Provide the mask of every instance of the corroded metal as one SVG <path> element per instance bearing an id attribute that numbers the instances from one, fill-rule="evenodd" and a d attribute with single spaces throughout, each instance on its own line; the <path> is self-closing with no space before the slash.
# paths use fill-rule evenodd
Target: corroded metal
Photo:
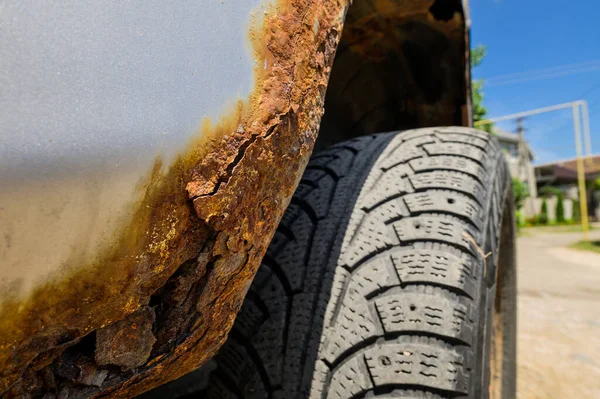
<path id="1" fill-rule="evenodd" d="M 251 34 L 255 58 L 258 62 L 255 88 L 247 101 L 241 103 L 215 126 L 205 126 L 204 136 L 212 139 L 193 143 L 164 173 L 162 161 L 158 158 L 145 185 L 146 189 L 131 219 L 124 222 L 117 242 L 86 265 L 76 265 L 67 277 L 42 284 L 26 301 L 16 298 L 3 304 L 0 317 L 0 389 L 8 396 L 49 392 L 76 397 L 102 396 L 129 397 L 184 374 L 202 364 L 214 354 L 225 339 L 275 228 L 295 188 L 312 150 L 322 113 L 326 85 L 347 5 L 347 1 L 289 0 L 276 3 L 258 20 Z M 149 354 L 147 347 L 131 351 L 129 358 L 118 358 L 114 350 L 126 351 L 128 346 L 138 345 L 140 341 L 155 342 Z"/>
<path id="2" fill-rule="evenodd" d="M 458 0 L 356 0 L 347 13 L 342 36 L 331 73 L 325 105 L 326 112 L 322 120 L 317 147 L 322 148 L 339 141 L 363 135 L 387 131 L 433 126 L 470 125 L 470 90 L 468 32 L 467 12 Z"/>
<path id="3" fill-rule="evenodd" d="M 142 194 L 132 214 L 114 234 L 116 240 L 92 259 L 74 260 L 58 278 L 42 284 L 26 299 L 17 297 L 4 301 L 0 310 L 0 391 L 9 396 L 50 393 L 62 397 L 130 397 L 189 372 L 210 359 L 224 342 L 268 244 L 307 163 L 319 129 L 327 85 L 349 0 L 280 0 L 256 14 L 250 36 L 256 65 L 253 89 L 247 100 L 239 102 L 214 125 L 206 121 L 197 140 L 189 143 L 186 150 L 167 166 L 159 157 L 141 186 Z M 421 0 L 356 0 L 344 31 L 344 52 L 376 64 L 390 58 L 406 63 L 417 62 L 401 52 L 403 42 L 427 48 L 430 43 L 446 43 L 450 51 L 424 53 L 438 57 L 451 72 L 438 75 L 445 89 L 413 74 L 420 71 L 419 65 L 399 78 L 402 96 L 387 115 L 397 115 L 399 103 L 415 127 L 443 123 L 469 124 L 468 25 L 459 1 Z M 357 131 L 339 132 L 348 135 L 339 137 L 322 129 L 321 134 L 335 141 L 353 136 Z M 358 88 L 355 93 L 369 102 L 373 100 Z M 335 63 L 344 76 L 344 57 Z M 358 135 L 378 124 L 363 124 Z M 349 113 L 338 113 L 350 121 Z"/>

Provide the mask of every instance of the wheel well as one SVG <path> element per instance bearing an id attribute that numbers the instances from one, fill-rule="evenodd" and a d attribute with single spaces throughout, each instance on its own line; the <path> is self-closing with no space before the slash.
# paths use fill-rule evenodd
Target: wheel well
<path id="1" fill-rule="evenodd" d="M 401 0 L 355 0 L 347 13 L 342 36 L 333 65 L 325 99 L 325 109 L 316 146 L 319 149 L 350 138 L 377 132 L 442 125 L 470 125 L 470 71 L 468 59 L 469 42 L 467 17 L 460 0 L 434 0 L 413 2 Z"/>

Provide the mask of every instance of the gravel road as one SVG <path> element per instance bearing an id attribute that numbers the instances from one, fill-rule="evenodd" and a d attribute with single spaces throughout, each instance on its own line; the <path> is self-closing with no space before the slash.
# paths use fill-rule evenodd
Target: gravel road
<path id="1" fill-rule="evenodd" d="M 600 254 L 578 251 L 566 248 L 569 244 L 581 240 L 581 233 L 535 233 L 518 239 L 518 364 L 518 399 L 577 398 L 600 398 Z M 593 231 L 590 238 L 600 240 L 600 231 Z"/>

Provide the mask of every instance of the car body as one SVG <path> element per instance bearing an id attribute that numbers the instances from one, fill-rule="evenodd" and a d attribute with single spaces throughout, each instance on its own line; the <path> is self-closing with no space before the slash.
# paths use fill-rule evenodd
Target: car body
<path id="1" fill-rule="evenodd" d="M 470 125 L 468 14 L 460 1 L 355 0 L 352 6 L 345 0 L 284 0 L 267 3 L 223 0 L 166 4 L 157 2 L 4 2 L 0 16 L 0 127 L 2 134 L 0 153 L 0 294 L 0 392 L 15 396 L 45 392 L 51 374 L 55 390 L 65 389 L 74 397 L 104 396 L 129 397 L 180 376 L 208 361 L 224 341 L 273 233 L 300 178 L 319 135 L 318 146 L 377 131 L 439 125 Z M 202 266 L 190 271 L 184 265 L 193 258 Z M 385 84 L 372 84 L 381 75 L 388 77 Z"/>

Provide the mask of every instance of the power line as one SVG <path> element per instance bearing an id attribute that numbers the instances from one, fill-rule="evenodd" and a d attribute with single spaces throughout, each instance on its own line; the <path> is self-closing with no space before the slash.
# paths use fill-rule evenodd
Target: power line
<path id="1" fill-rule="evenodd" d="M 574 125 L 575 141 L 577 160 L 577 166 L 578 184 L 580 203 L 582 229 L 584 234 L 584 240 L 588 241 L 588 234 L 589 226 L 588 222 L 585 180 L 585 173 L 584 160 L 582 154 L 583 150 L 582 145 L 587 147 L 587 156 L 591 154 L 591 146 L 589 123 L 588 103 L 584 100 L 579 100 L 568 103 L 564 103 L 531 110 L 475 122 L 475 126 L 513 119 L 517 119 L 519 141 L 522 146 L 523 140 L 523 118 L 543 113 L 555 111 L 566 108 L 572 108 Z M 580 111 L 583 111 L 583 121 L 581 120 Z M 583 122 L 583 132 L 582 129 L 581 122 Z M 521 156 L 522 151 L 520 151 L 519 160 Z"/>
<path id="2" fill-rule="evenodd" d="M 564 129 L 569 125 L 571 125 L 572 121 L 570 118 L 569 120 L 557 127 L 545 132 L 544 134 L 548 135 Z M 593 111 L 599 110 L 600 106 L 600 102 L 597 103 L 593 105 L 595 105 L 596 106 L 590 108 L 589 112 L 590 116 L 593 115 Z M 549 121 L 552 122 L 552 121 L 553 120 Z"/>
<path id="3" fill-rule="evenodd" d="M 534 74 L 518 78 L 499 80 L 495 80 L 493 81 L 487 80 L 486 83 L 488 87 L 508 85 L 511 84 L 522 83 L 539 80 L 548 79 L 559 77 L 600 70 L 600 63 L 596 65 L 591 65 L 587 67 L 577 68 L 572 69 L 568 70 L 537 74 Z"/>
<path id="4" fill-rule="evenodd" d="M 600 81 L 598 81 L 588 89 L 580 95 L 574 98 L 580 98 L 584 99 L 590 94 L 594 92 L 598 89 L 600 89 Z M 551 134 L 564 129 L 572 123 L 571 116 L 566 122 L 557 127 L 545 132 L 546 135 Z M 600 102 L 596 102 L 589 105 L 589 110 L 591 116 L 593 111 L 597 110 L 600 105 Z M 556 117 L 543 124 L 549 125 L 558 120 L 564 118 L 564 114 L 563 116 Z"/>
<path id="5" fill-rule="evenodd" d="M 514 119 L 535 115 L 552 111 L 574 107 L 578 103 L 576 100 L 575 102 L 571 102 L 559 104 L 551 106 L 539 108 L 532 110 L 506 115 L 500 117 L 490 118 L 484 120 L 476 121 L 473 125 L 478 126 Z"/>
<path id="6" fill-rule="evenodd" d="M 591 60 L 583 62 L 562 65 L 560 66 L 549 67 L 527 71 L 520 72 L 500 75 L 487 78 L 483 78 L 489 82 L 498 80 L 502 80 L 526 77 L 530 75 L 535 75 L 548 73 L 555 72 L 560 72 L 565 70 L 569 70 L 575 68 L 581 68 L 593 66 L 596 66 L 600 64 L 600 59 L 596 60 Z"/>

